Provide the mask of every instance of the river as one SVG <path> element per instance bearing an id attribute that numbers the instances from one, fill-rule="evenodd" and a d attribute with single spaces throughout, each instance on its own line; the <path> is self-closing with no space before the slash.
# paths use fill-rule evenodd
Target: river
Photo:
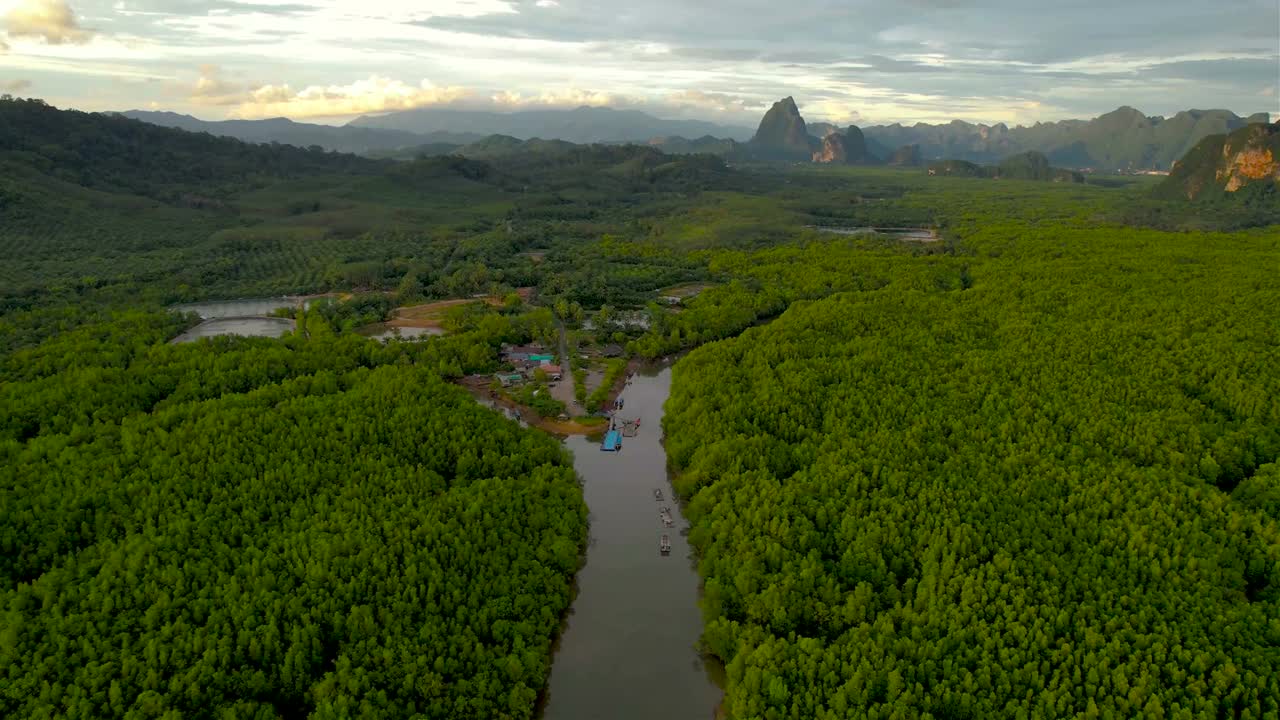
<path id="1" fill-rule="evenodd" d="M 687 526 L 674 500 L 667 474 L 665 451 L 660 441 L 662 408 L 670 390 L 670 367 L 642 370 L 623 392 L 624 406 L 619 417 L 642 419 L 638 436 L 625 439 L 621 452 L 602 452 L 599 440 L 573 435 L 564 442 L 574 455 L 590 514 L 590 537 L 585 564 L 577 577 L 578 593 L 556 650 L 542 717 L 546 720 L 612 719 L 617 720 L 711 720 L 723 693 L 718 684 L 722 669 L 713 661 L 704 661 L 695 648 L 703 627 L 697 603 L 699 581 L 684 533 Z M 674 527 L 664 528 L 658 513 L 663 506 L 672 508 Z M 669 556 L 659 555 L 660 536 L 668 533 L 672 548 Z M 662 490 L 663 502 L 655 501 L 654 488 Z"/>

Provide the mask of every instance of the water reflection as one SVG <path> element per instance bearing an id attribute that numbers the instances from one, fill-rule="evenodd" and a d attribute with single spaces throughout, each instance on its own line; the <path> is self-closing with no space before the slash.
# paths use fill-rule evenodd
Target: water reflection
<path id="1" fill-rule="evenodd" d="M 193 342 L 201 338 L 228 335 L 263 337 L 280 337 L 294 330 L 295 325 L 293 319 L 261 317 L 238 317 L 207 320 L 176 337 L 170 342 L 177 343 Z"/>
<path id="2" fill-rule="evenodd" d="M 231 318 L 272 315 L 277 309 L 294 307 L 299 303 L 291 298 L 279 297 L 277 298 L 248 298 L 235 300 L 188 303 L 170 306 L 170 310 L 182 313 L 194 312 L 204 319 Z"/>

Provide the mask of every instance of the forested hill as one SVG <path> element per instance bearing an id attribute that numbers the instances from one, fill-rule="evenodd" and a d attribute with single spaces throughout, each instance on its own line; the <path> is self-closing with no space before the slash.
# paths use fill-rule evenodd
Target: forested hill
<path id="1" fill-rule="evenodd" d="M 285 145 L 258 145 L 227 138 L 166 128 L 119 116 L 57 109 L 37 99 L 0 99 L 0 163 L 27 168 L 76 185 L 111 192 L 120 192 L 160 199 L 172 199 L 191 192 L 213 197 L 230 185 L 240 189 L 261 179 L 278 179 L 328 173 L 379 173 L 385 162 Z"/>
<path id="2" fill-rule="evenodd" d="M 948 176 L 1081 183 L 1085 180 L 1081 173 L 1051 166 L 1047 157 L 1037 152 L 1031 151 L 1008 157 L 995 166 L 982 166 L 962 160 L 947 160 L 928 164 L 928 174 L 935 176 Z"/>

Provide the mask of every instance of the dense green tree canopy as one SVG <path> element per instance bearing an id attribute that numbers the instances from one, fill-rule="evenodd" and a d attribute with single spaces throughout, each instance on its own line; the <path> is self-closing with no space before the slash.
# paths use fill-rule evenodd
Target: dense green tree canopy
<path id="1" fill-rule="evenodd" d="M 497 342 L 521 339 L 519 322 L 500 319 L 433 343 L 379 343 L 326 331 L 322 314 L 309 317 L 310 336 L 275 340 L 221 338 L 188 345 L 147 345 L 172 318 L 135 314 L 65 333 L 8 358 L 3 395 L 7 411 L 0 446 L 0 715 L 7 717 L 530 717 L 549 668 L 550 641 L 570 600 L 570 583 L 585 536 L 586 512 L 569 459 L 557 442 L 489 412 L 441 376 L 491 367 Z"/>
<path id="2" fill-rule="evenodd" d="M 695 351 L 677 366 L 665 426 L 706 582 L 707 646 L 729 662 L 728 713 L 733 718 L 957 717 L 1272 717 L 1280 712 L 1280 529 L 1277 525 L 1274 461 L 1280 453 L 1280 342 L 1274 317 L 1280 291 L 1272 277 L 1280 251 L 1274 237 L 1180 236 L 1123 230 L 1045 231 L 995 227 L 969 233 L 971 288 L 930 292 L 901 283 L 795 306 L 769 325 Z"/>

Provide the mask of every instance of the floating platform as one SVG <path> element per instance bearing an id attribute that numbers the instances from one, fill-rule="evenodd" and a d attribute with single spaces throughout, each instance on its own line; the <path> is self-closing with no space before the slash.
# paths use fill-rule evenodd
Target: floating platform
<path id="1" fill-rule="evenodd" d="M 610 430 L 605 436 L 601 446 L 602 451 L 617 451 L 621 449 L 622 445 L 622 436 L 620 432 L 616 430 Z"/>
<path id="2" fill-rule="evenodd" d="M 663 534 L 660 540 L 660 554 L 665 556 L 670 554 L 671 550 L 671 544 L 669 535 Z"/>

